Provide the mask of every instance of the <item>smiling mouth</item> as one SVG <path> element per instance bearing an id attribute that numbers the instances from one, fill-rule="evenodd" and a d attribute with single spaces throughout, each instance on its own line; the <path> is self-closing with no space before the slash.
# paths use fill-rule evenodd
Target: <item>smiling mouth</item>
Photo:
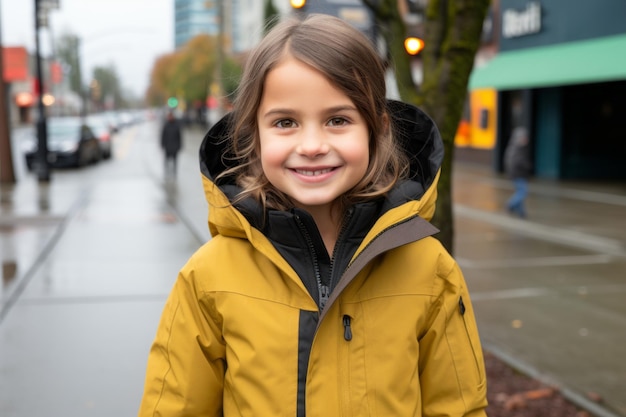
<path id="1" fill-rule="evenodd" d="M 324 169 L 315 170 L 295 169 L 294 171 L 299 174 L 305 176 L 311 176 L 311 177 L 325 174 L 330 172 L 335 168 L 326 168 Z"/>

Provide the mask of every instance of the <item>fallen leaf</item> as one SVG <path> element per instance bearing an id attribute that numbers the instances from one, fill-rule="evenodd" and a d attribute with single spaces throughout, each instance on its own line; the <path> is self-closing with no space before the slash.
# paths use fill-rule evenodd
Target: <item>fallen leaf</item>
<path id="1" fill-rule="evenodd" d="M 591 400 L 597 403 L 599 403 L 603 402 L 603 399 L 600 394 L 599 394 L 595 392 L 587 392 L 587 397 Z"/>
<path id="2" fill-rule="evenodd" d="M 508 411 L 510 411 L 518 409 L 526 408 L 527 404 L 527 403 L 523 395 L 519 394 L 515 394 L 510 397 L 509 398 L 504 405 L 504 408 Z"/>
<path id="3" fill-rule="evenodd" d="M 553 396 L 555 392 L 555 388 L 543 388 L 545 389 L 540 389 L 529 391 L 528 391 L 524 394 L 525 398 L 530 399 L 536 399 L 547 398 Z"/>

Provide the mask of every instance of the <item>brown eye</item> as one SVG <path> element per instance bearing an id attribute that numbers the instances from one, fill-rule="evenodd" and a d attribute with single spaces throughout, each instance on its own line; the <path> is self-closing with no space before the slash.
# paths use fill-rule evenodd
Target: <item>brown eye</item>
<path id="1" fill-rule="evenodd" d="M 277 121 L 275 124 L 276 127 L 281 128 L 290 128 L 294 127 L 295 123 L 292 120 L 288 119 L 284 119 Z"/>
<path id="2" fill-rule="evenodd" d="M 335 118 L 331 118 L 328 123 L 330 126 L 337 127 L 346 125 L 348 122 L 345 118 L 341 117 L 333 117 Z"/>

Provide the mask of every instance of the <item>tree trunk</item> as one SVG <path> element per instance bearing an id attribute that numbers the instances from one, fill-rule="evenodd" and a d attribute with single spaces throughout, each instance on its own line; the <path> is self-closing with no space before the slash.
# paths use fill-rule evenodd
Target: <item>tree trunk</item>
<path id="1" fill-rule="evenodd" d="M 438 189 L 439 193 L 436 213 L 433 222 L 441 230 L 439 238 L 449 251 L 453 251 L 454 226 L 452 207 L 452 186 L 454 147 L 454 139 L 463 110 L 469 77 L 473 67 L 475 56 L 479 46 L 483 23 L 489 4 L 489 0 L 430 0 L 426 13 L 425 31 L 426 35 L 426 45 L 432 44 L 433 48 L 423 53 L 424 79 L 421 92 L 424 99 L 422 107 L 436 122 L 444 139 L 445 155 Z"/>
<path id="2" fill-rule="evenodd" d="M 489 6 L 490 0 L 430 0 L 425 12 L 424 37 L 425 47 L 420 55 L 423 65 L 423 83 L 419 88 L 415 86 L 411 77 L 410 59 L 403 46 L 406 29 L 398 10 L 398 0 L 362 0 L 373 11 L 379 25 L 383 27 L 383 34 L 390 57 L 395 65 L 398 88 L 402 100 L 418 106 L 431 116 L 439 128 L 444 142 L 445 154 L 438 185 L 437 209 L 432 222 L 442 231 L 436 236 L 449 251 L 453 252 L 454 225 L 452 209 L 452 164 L 454 153 L 454 139 L 462 113 L 467 91 L 467 85 L 479 44 L 483 23 Z"/>

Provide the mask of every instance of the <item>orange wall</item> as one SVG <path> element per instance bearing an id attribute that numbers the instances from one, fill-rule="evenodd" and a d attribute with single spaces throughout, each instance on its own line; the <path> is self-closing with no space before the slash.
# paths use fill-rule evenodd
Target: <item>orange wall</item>
<path id="1" fill-rule="evenodd" d="M 6 82 L 25 81 L 28 77 L 28 53 L 24 47 L 7 47 L 2 48 L 3 58 L 3 78 Z"/>
<path id="2" fill-rule="evenodd" d="M 465 116 L 460 123 L 455 138 L 455 145 L 461 147 L 468 147 L 480 149 L 493 149 L 495 145 L 496 141 L 497 107 L 497 91 L 492 89 L 477 89 L 469 92 L 469 117 Z"/>
<path id="3" fill-rule="evenodd" d="M 477 89 L 470 92 L 470 117 L 471 139 L 470 146 L 475 148 L 490 149 L 494 148 L 496 141 L 497 109 L 497 91 L 493 89 Z"/>

